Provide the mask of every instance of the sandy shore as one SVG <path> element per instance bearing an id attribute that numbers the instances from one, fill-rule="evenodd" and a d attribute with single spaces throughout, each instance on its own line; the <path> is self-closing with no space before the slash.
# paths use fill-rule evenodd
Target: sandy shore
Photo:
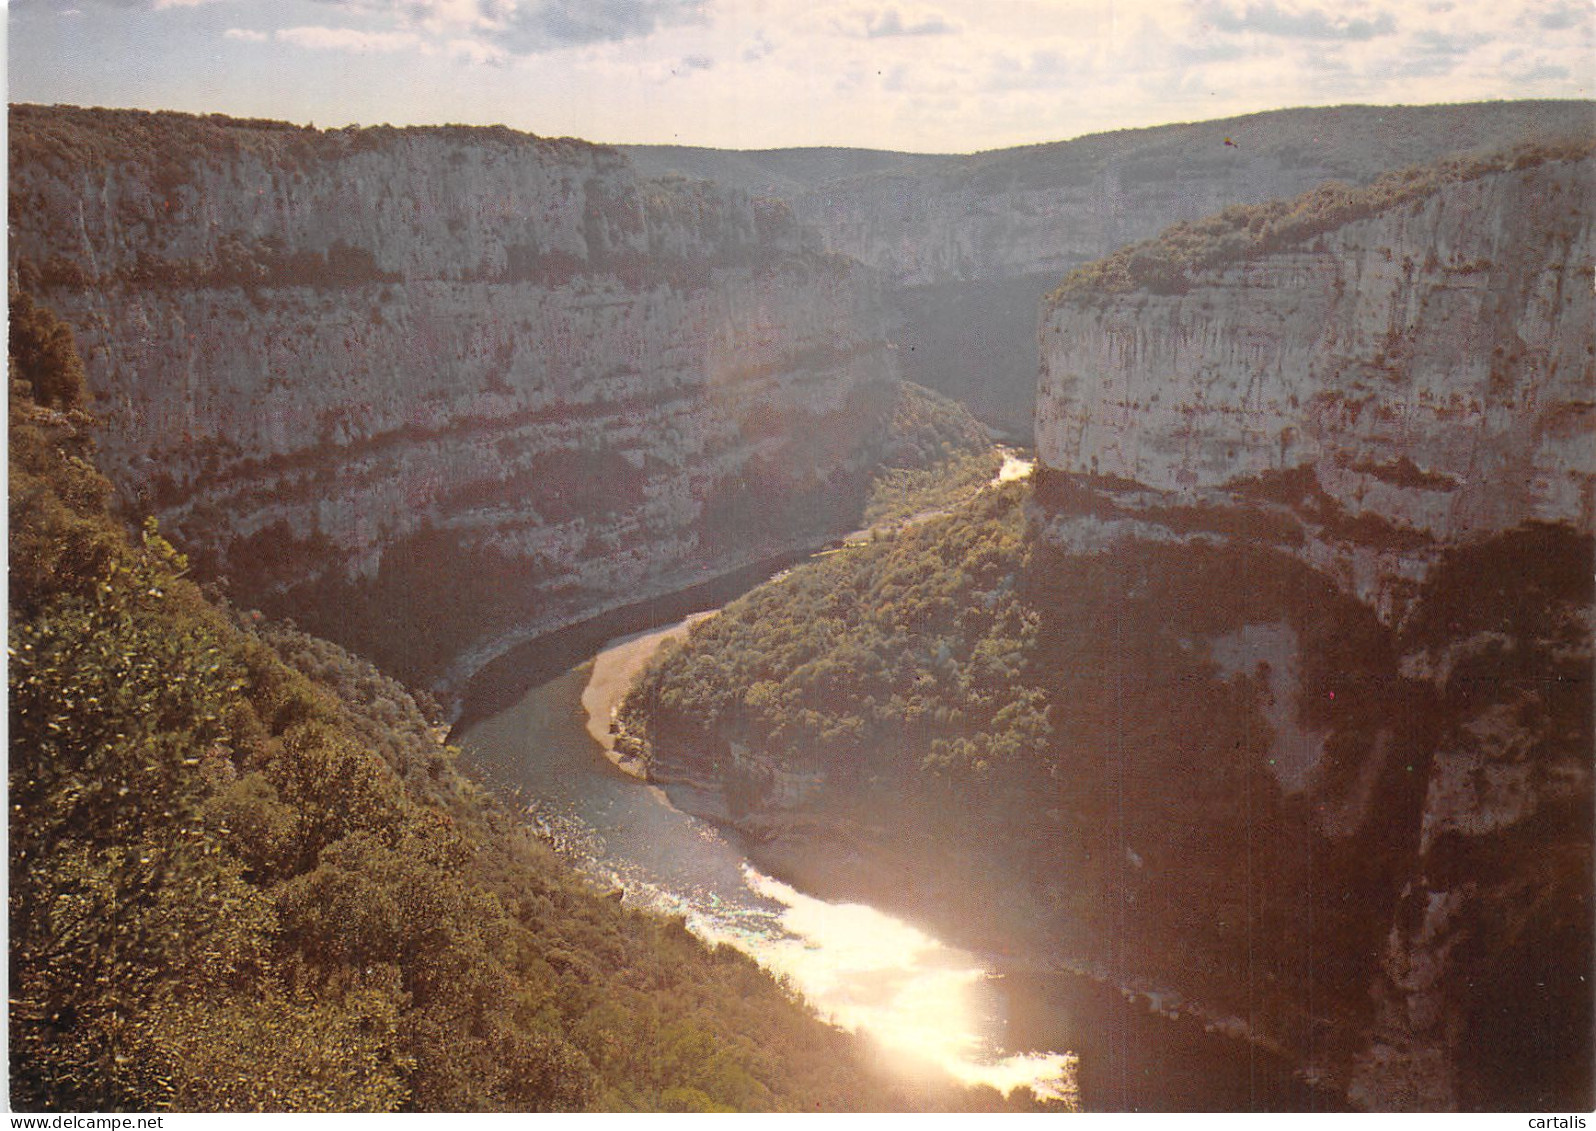
<path id="1" fill-rule="evenodd" d="M 624 772 L 640 779 L 645 778 L 645 771 L 635 758 L 623 758 L 615 753 L 615 735 L 610 731 L 614 714 L 630 688 L 659 647 L 667 640 L 685 636 L 694 624 L 715 614 L 715 609 L 694 614 L 675 624 L 611 641 L 595 657 L 588 682 L 582 693 L 581 704 L 587 715 L 586 729 L 612 762 Z"/>

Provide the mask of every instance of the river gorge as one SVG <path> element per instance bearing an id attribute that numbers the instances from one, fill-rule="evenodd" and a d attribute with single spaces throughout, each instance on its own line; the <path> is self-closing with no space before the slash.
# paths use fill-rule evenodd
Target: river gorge
<path id="1" fill-rule="evenodd" d="M 767 859 L 738 833 L 674 808 L 662 787 L 640 781 L 611 764 L 597 736 L 626 688 L 625 678 L 601 688 L 594 676 L 619 658 L 634 672 L 654 649 L 734 595 L 701 588 L 698 611 L 683 617 L 680 597 L 627 609 L 633 625 L 656 616 L 654 626 L 608 641 L 557 675 L 536 667 L 537 644 L 523 648 L 521 671 L 539 682 L 514 697 L 510 663 L 467 691 L 465 716 L 455 733 L 467 768 L 504 793 L 532 799 L 527 816 L 542 835 L 624 903 L 684 919 L 688 929 L 708 943 L 729 945 L 748 954 L 801 995 L 822 1018 L 871 1040 L 891 1072 L 937 1074 L 1003 1091 L 1029 1087 L 1039 1098 L 1075 1098 L 1087 1110 L 1336 1110 L 1338 1098 L 1298 1078 L 1283 1059 L 1144 996 L 1051 963 L 1017 945 L 997 954 L 964 946 L 955 923 L 911 919 L 840 894 L 802 890 L 780 877 L 781 860 Z M 1021 463 L 1011 457 L 1000 476 L 1012 479 Z M 754 583 L 745 573 L 727 587 Z"/>
<path id="2" fill-rule="evenodd" d="M 1596 379 L 1591 102 L 1288 110 L 971 155 L 626 148 L 471 126 L 319 128 L 266 119 L 20 104 L 11 108 L 11 725 L 13 1106 L 55 1110 L 1194 1111 L 1579 1109 L 1592 1096 L 1591 881 Z"/>

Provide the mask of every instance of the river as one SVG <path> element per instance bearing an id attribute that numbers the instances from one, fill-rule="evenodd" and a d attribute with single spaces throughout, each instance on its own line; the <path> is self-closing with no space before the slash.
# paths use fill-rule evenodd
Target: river
<path id="1" fill-rule="evenodd" d="M 824 1018 L 865 1035 L 913 1074 L 937 1069 L 967 1083 L 987 1083 L 1004 1092 L 1025 1085 L 1043 1097 L 1071 1095 L 1073 1056 L 1054 1050 L 1013 1051 L 1006 1043 L 1007 987 L 988 964 L 908 923 L 861 904 L 834 903 L 808 895 L 755 869 L 735 835 L 671 807 L 663 791 L 626 776 L 608 761 L 589 721 L 607 718 L 612 695 L 583 699 L 596 665 L 586 662 L 530 690 L 512 707 L 472 726 L 458 737 L 470 765 L 490 780 L 537 799 L 533 817 L 567 845 L 601 881 L 621 888 L 628 903 L 684 916 L 690 929 L 707 941 L 733 945 L 791 983 Z M 597 658 L 600 668 L 621 650 L 640 660 L 668 628 L 618 641 Z"/>
<path id="2" fill-rule="evenodd" d="M 662 639 L 744 591 L 788 563 L 773 561 L 691 591 L 639 604 L 517 650 L 478 678 L 454 736 L 469 767 L 500 789 L 533 800 L 528 816 L 602 883 L 621 889 L 627 903 L 685 917 L 689 929 L 707 941 L 734 945 L 798 989 L 820 1015 L 875 1042 L 909 1073 L 939 1072 L 1004 1091 L 1027 1086 L 1042 1097 L 1077 1096 L 1087 1110 L 1321 1110 L 1338 1107 L 1334 1097 L 1303 1084 L 1280 1058 L 1209 1031 L 1195 1018 L 1167 1019 L 1102 982 L 1063 971 L 1015 966 L 947 944 L 928 930 L 862 904 L 829 901 L 801 891 L 754 868 L 737 835 L 673 808 L 663 791 L 623 772 L 605 756 L 608 713 L 636 671 Z M 1016 478 L 1029 468 L 1011 459 L 999 477 Z"/>

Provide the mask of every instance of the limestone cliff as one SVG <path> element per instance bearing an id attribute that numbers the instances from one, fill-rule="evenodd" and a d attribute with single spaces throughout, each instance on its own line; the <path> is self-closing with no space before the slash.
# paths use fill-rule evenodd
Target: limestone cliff
<path id="1" fill-rule="evenodd" d="M 74 325 L 94 394 L 103 463 L 126 498 L 155 513 L 206 573 L 229 577 L 236 592 L 378 658 L 404 674 L 453 684 L 508 643 L 601 609 L 733 568 L 848 521 L 850 501 L 882 437 L 897 370 L 875 284 L 851 263 L 818 251 L 783 207 L 700 183 L 646 181 L 613 149 L 492 129 L 312 129 L 212 117 L 15 107 L 11 133 L 11 255 L 15 274 Z"/>
<path id="2" fill-rule="evenodd" d="M 1206 621 L 1180 641 L 1255 702 L 1271 735 L 1265 750 L 1286 815 L 1245 823 L 1249 876 L 1260 844 L 1307 856 L 1296 891 L 1300 921 L 1275 929 L 1248 904 L 1247 1021 L 1362 1107 L 1524 1109 L 1591 1102 L 1592 534 L 1596 526 L 1596 308 L 1592 280 L 1596 165 L 1587 150 L 1454 167 L 1363 194 L 1327 191 L 1263 211 L 1238 210 L 1129 250 L 1066 283 L 1043 318 L 1038 427 L 1040 519 L 1054 548 L 1053 570 L 1095 568 L 1121 580 L 1129 603 L 1151 585 L 1183 593 L 1161 616 Z M 1222 834 L 1236 798 L 1194 799 L 1172 815 L 1155 791 L 1133 786 L 1104 826 L 1131 830 L 1150 813 L 1165 813 L 1165 838 Z M 1203 902 L 1214 889 L 1195 862 L 1145 849 L 1146 872 L 1109 883 L 1140 909 L 1161 889 Z M 1134 910 L 1127 953 L 1173 927 L 1169 915 Z M 1266 979 L 1306 955 L 1290 982 Z"/>
<path id="3" fill-rule="evenodd" d="M 1587 157 L 1484 172 L 1318 234 L 1294 247 L 1186 273 L 1173 283 L 1116 294 L 1072 293 L 1044 316 L 1037 416 L 1038 454 L 1048 469 L 1123 484 L 1125 522 L 1142 506 L 1226 507 L 1269 482 L 1292 484 L 1278 505 L 1256 508 L 1295 526 L 1293 550 L 1394 621 L 1430 562 L 1447 546 L 1483 538 L 1536 519 L 1591 531 L 1596 510 L 1589 445 L 1596 415 L 1596 304 L 1591 281 L 1596 162 Z M 1098 538 L 1096 525 L 1067 537 Z M 1130 267 L 1157 257 L 1149 248 Z"/>
<path id="4" fill-rule="evenodd" d="M 1070 140 L 963 155 L 932 155 L 837 149 L 807 149 L 740 152 L 661 146 L 624 147 L 643 169 L 655 173 L 677 172 L 741 187 L 789 203 L 828 246 L 877 269 L 897 287 L 916 287 L 1044 274 L 1054 276 L 1181 220 L 1199 218 L 1227 206 L 1293 195 L 1333 179 L 1362 185 L 1388 171 L 1458 153 L 1497 150 L 1532 137 L 1575 138 L 1588 135 L 1596 109 L 1590 102 L 1523 101 L 1441 106 L 1294 108 L 1225 119 L 1101 133 Z"/>
<path id="5" fill-rule="evenodd" d="M 881 271 L 901 321 L 905 370 L 909 378 L 965 400 L 983 417 L 1024 436 L 1030 429 L 1036 374 L 1032 343 L 1037 303 L 1065 272 L 1178 221 L 1198 219 L 1232 205 L 1292 196 L 1331 179 L 1364 185 L 1385 172 L 1456 153 L 1501 149 L 1531 137 L 1585 137 L 1596 123 L 1591 102 L 1524 102 L 1422 107 L 1351 106 L 1281 110 L 1220 120 L 1098 134 L 1067 141 L 966 155 L 883 154 L 869 151 L 795 150 L 740 154 L 652 146 L 629 149 L 648 170 L 670 169 L 742 185 L 786 202 L 833 249 Z"/>

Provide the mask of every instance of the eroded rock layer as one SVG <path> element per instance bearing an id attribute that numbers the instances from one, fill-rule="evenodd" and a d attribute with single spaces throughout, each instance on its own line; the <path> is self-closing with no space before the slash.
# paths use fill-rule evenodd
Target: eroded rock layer
<path id="1" fill-rule="evenodd" d="M 1034 404 L 1036 359 L 1031 345 L 1038 302 L 1066 271 L 1182 220 L 1194 220 L 1229 206 L 1292 196 L 1329 180 L 1364 185 L 1388 171 L 1465 152 L 1498 150 L 1532 138 L 1587 137 L 1596 125 L 1596 108 L 1589 102 L 1520 101 L 1444 106 L 1294 108 L 1220 120 L 1102 133 L 1068 141 L 964 155 L 893 154 L 847 150 L 787 150 L 735 153 L 667 147 L 632 147 L 641 167 L 708 177 L 784 200 L 834 249 L 882 271 L 899 315 L 907 376 L 967 402 L 984 419 L 1028 437 Z"/>
<path id="2" fill-rule="evenodd" d="M 1486 173 L 1322 233 L 1303 245 L 1191 273 L 1164 287 L 1063 300 L 1044 317 L 1037 415 L 1038 452 L 1046 467 L 1108 486 L 1125 523 L 1141 508 L 1243 508 L 1296 529 L 1297 552 L 1393 620 L 1430 560 L 1445 546 L 1487 537 L 1533 520 L 1591 530 L 1596 510 L 1589 445 L 1596 418 L 1596 312 L 1590 277 L 1596 162 L 1586 157 Z M 1102 533 L 1080 524 L 1069 538 L 1090 539 Z"/>
<path id="3" fill-rule="evenodd" d="M 874 284 L 849 262 L 814 250 L 784 208 L 702 184 L 644 181 L 615 150 L 493 129 L 315 129 L 179 115 L 18 107 L 11 114 L 12 263 L 22 286 L 35 289 L 74 326 L 101 421 L 102 461 L 127 499 L 156 513 L 206 573 L 228 577 L 235 592 L 367 653 L 402 674 L 452 684 L 512 641 L 601 609 L 737 567 L 843 522 L 883 433 L 897 371 Z"/>
<path id="4" fill-rule="evenodd" d="M 1149 590 L 1182 593 L 1158 623 L 1203 622 L 1180 639 L 1251 703 L 1271 735 L 1255 755 L 1279 787 L 1250 787 L 1239 827 L 1233 790 L 1170 807 L 1162 790 L 1134 784 L 1098 821 L 1100 835 L 1132 836 L 1158 813 L 1162 840 L 1213 843 L 1229 878 L 1301 857 L 1299 877 L 1278 893 L 1242 903 L 1248 963 L 1205 979 L 1202 960 L 1159 977 L 1177 991 L 1192 983 L 1245 1004 L 1248 1026 L 1361 1107 L 1401 1109 L 1584 1107 L 1591 1099 L 1592 554 L 1596 363 L 1591 216 L 1596 203 L 1596 161 L 1544 154 L 1450 176 L 1373 209 L 1322 195 L 1233 228 L 1233 252 L 1165 239 L 1064 288 L 1044 316 L 1038 413 L 1039 519 L 1054 550 L 1053 571 L 1107 573 L 1091 601 L 1146 603 Z M 1157 906 L 1177 892 L 1201 907 L 1224 904 L 1200 860 L 1138 845 L 1137 867 L 1108 881 L 1106 899 L 1132 907 L 1110 947 L 1131 974 L 1157 965 L 1157 940 L 1192 937 Z M 1083 758 L 1075 776 L 1081 793 L 1130 780 L 1146 754 L 1119 748 Z M 1272 246 L 1256 232 L 1277 220 L 1312 234 Z M 1333 221 L 1302 220 L 1307 208 L 1347 205 Z"/>

